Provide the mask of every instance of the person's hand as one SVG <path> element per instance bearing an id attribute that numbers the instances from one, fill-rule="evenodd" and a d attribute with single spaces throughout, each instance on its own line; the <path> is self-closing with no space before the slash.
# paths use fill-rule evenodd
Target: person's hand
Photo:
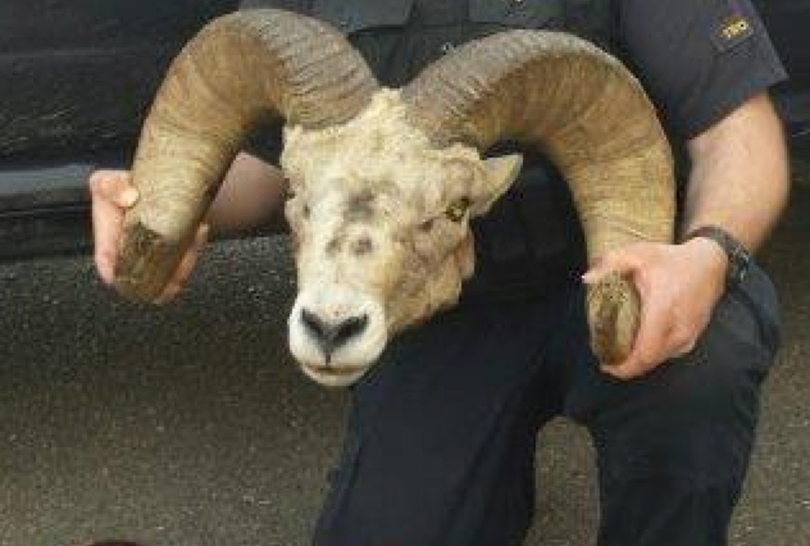
<path id="1" fill-rule="evenodd" d="M 131 183 L 130 172 L 118 170 L 97 170 L 89 177 L 89 184 L 92 201 L 92 219 L 95 251 L 94 256 L 97 272 L 104 283 L 111 285 L 115 277 L 115 267 L 123 225 L 125 212 L 135 204 L 139 197 L 138 191 Z M 198 256 L 207 239 L 209 228 L 204 222 L 200 227 L 191 246 L 183 258 L 174 275 L 155 303 L 165 303 L 177 295 L 192 272 Z"/>
<path id="2" fill-rule="evenodd" d="M 615 366 L 602 366 L 602 371 L 620 379 L 629 379 L 639 377 L 671 358 L 685 354 L 693 349 L 698 338 L 707 326 L 715 305 L 724 291 L 727 259 L 722 250 L 711 240 L 696 238 L 681 244 L 675 245 L 651 243 L 636 243 L 607 254 L 582 277 L 586 285 L 595 283 L 611 271 L 618 271 L 635 284 L 641 299 L 640 325 L 631 353 L 625 361 Z"/>

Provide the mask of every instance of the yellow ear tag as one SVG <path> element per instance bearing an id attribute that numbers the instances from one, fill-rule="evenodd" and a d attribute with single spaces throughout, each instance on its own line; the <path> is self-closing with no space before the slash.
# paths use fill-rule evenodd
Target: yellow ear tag
<path id="1" fill-rule="evenodd" d="M 470 205 L 470 202 L 468 198 L 463 198 L 450 205 L 446 212 L 446 216 L 452 221 L 457 223 L 462 221 Z"/>

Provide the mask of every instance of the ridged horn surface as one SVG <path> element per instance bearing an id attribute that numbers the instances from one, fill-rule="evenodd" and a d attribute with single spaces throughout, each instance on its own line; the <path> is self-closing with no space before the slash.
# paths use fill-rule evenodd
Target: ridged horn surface
<path id="1" fill-rule="evenodd" d="M 259 121 L 277 120 L 314 129 L 348 121 L 364 108 L 379 85 L 359 53 L 336 30 L 315 19 L 279 10 L 257 10 L 231 14 L 213 21 L 186 45 L 171 65 L 143 127 L 133 167 L 133 182 L 141 194 L 137 205 L 126 214 L 124 233 L 116 267 L 116 289 L 129 298 L 152 302 L 161 293 L 177 267 L 225 173 L 247 135 Z"/>
<path id="2" fill-rule="evenodd" d="M 568 182 L 585 232 L 589 260 L 592 264 L 608 251 L 639 241 L 671 242 L 674 228 L 674 179 L 670 148 L 655 112 L 639 83 L 619 61 L 584 40 L 566 34 L 540 31 L 510 31 L 465 44 L 430 66 L 403 91 L 412 122 L 422 128 L 439 146 L 462 141 L 483 150 L 505 138 L 537 147 L 553 161 Z M 588 312 L 593 350 L 603 363 L 616 364 L 628 356 L 637 329 L 639 316 L 639 298 L 630 281 L 614 276 L 588 290 Z"/>

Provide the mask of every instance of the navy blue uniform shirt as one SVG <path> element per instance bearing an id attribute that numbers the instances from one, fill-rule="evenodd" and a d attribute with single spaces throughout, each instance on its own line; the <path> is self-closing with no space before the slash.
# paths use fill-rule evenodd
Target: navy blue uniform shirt
<path id="1" fill-rule="evenodd" d="M 566 31 L 580 35 L 619 56 L 640 79 L 652 100 L 677 152 L 685 141 L 701 133 L 753 96 L 787 77 L 762 23 L 748 0 L 285 0 L 252 0 L 243 2 L 243 7 L 276 7 L 293 10 L 325 20 L 340 28 L 362 53 L 383 85 L 403 86 L 431 62 L 471 39 L 509 28 L 537 28 Z M 475 220 L 477 265 L 475 278 L 466 286 L 465 295 L 510 297 L 551 290 L 554 286 L 579 274 L 584 266 L 584 250 L 578 221 L 565 184 L 551 164 L 530 150 L 521 150 L 528 157 L 521 177 L 485 218 Z M 266 137 L 263 144 L 274 141 L 267 159 L 277 160 L 278 146 L 276 138 Z M 490 153 L 507 153 L 515 148 L 506 143 Z"/>

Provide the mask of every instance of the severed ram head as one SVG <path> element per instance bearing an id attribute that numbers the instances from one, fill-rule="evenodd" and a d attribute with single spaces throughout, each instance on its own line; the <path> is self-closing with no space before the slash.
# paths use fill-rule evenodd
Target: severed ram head
<path id="1" fill-rule="evenodd" d="M 299 291 L 289 318 L 290 349 L 306 374 L 323 385 L 351 385 L 372 366 L 392 335 L 457 302 L 463 282 L 474 270 L 473 242 L 468 220 L 485 212 L 518 175 L 520 156 L 481 159 L 486 148 L 506 138 L 539 148 L 554 161 L 568 181 L 584 227 L 590 261 L 619 246 L 639 240 L 670 240 L 673 214 L 671 159 L 663 132 L 641 88 L 620 63 L 586 42 L 564 34 L 515 30 L 466 44 L 429 67 L 409 85 L 399 90 L 380 88 L 359 54 L 339 34 L 322 22 L 275 9 L 231 14 L 210 24 L 184 49 L 172 65 L 144 126 L 132 174 L 142 198 L 127 216 L 116 285 L 123 294 L 148 301 L 161 292 L 207 208 L 226 169 L 257 120 L 269 117 L 285 121 L 282 167 L 291 184 L 285 211 L 293 236 Z M 638 309 L 632 286 L 621 278 L 611 278 L 589 289 L 588 308 L 594 350 L 605 363 L 621 360 L 632 344 Z"/>

